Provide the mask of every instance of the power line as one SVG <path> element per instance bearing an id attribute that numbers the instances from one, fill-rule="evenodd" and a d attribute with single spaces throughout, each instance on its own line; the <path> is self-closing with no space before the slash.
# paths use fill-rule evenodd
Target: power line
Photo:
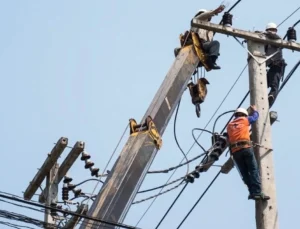
<path id="1" fill-rule="evenodd" d="M 30 205 L 42 208 L 56 211 L 61 213 L 79 217 L 83 218 L 97 222 L 104 223 L 109 225 L 116 226 L 123 228 L 131 229 L 135 229 L 137 227 L 133 227 L 128 225 L 115 223 L 106 221 L 85 215 L 79 214 L 74 212 L 66 211 L 61 209 L 55 208 L 48 206 L 40 204 L 27 201 L 13 197 L 1 194 L 0 193 L 0 198 L 9 199 L 14 201 L 19 202 Z"/>
<path id="2" fill-rule="evenodd" d="M 173 202 L 168 209 L 160 221 L 155 228 L 156 229 L 158 228 L 167 215 L 174 205 L 185 189 L 187 187 L 188 183 L 189 182 L 186 182 L 185 186 L 184 186 Z"/>
<path id="3" fill-rule="evenodd" d="M 208 186 L 199 198 L 194 205 L 187 214 L 176 229 L 179 229 L 184 222 L 187 218 L 197 205 L 209 189 L 218 177 L 220 175 L 221 171 L 222 170 L 220 170 Z"/>
<path id="4" fill-rule="evenodd" d="M 0 224 L 13 228 L 19 229 L 23 228 L 32 229 L 36 229 L 32 227 L 19 225 L 8 222 L 2 221 L 0 221 Z"/>
<path id="5" fill-rule="evenodd" d="M 148 174 L 161 173 L 167 173 L 173 170 L 183 166 L 196 160 L 203 156 L 203 154 L 201 154 L 197 156 L 191 159 L 190 159 L 187 161 L 176 166 L 168 168 L 168 169 L 161 170 L 157 170 L 149 171 Z"/>
<path id="6" fill-rule="evenodd" d="M 300 9 L 300 7 L 299 7 L 294 11 L 286 18 L 277 26 L 277 28 L 281 25 L 287 20 Z"/>

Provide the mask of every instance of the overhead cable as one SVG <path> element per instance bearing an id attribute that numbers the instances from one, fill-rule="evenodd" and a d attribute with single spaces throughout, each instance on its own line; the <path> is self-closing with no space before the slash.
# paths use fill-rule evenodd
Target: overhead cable
<path id="1" fill-rule="evenodd" d="M 88 216 L 86 215 L 80 214 L 73 212 L 67 211 L 60 209 L 52 207 L 45 205 L 40 204 L 31 202 L 13 197 L 6 195 L 0 194 L 0 198 L 9 199 L 13 201 L 19 202 L 30 205 L 42 208 L 56 211 L 61 213 L 79 217 L 97 222 L 103 223 L 109 225 L 116 226 L 121 228 L 134 229 L 138 229 L 135 227 L 123 224 L 116 223 L 103 220 L 93 217 Z"/>

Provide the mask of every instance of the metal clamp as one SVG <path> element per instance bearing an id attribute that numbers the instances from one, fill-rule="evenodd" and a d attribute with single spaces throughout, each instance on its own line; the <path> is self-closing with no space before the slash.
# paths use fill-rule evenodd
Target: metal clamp
<path id="1" fill-rule="evenodd" d="M 162 139 L 154 123 L 152 118 L 149 116 L 148 116 L 143 124 L 137 124 L 136 120 L 135 119 L 131 119 L 129 120 L 130 124 L 129 123 L 130 129 L 130 135 L 133 136 L 137 135 L 139 133 L 146 133 L 152 138 L 155 145 L 157 149 L 160 149 L 162 145 Z"/>

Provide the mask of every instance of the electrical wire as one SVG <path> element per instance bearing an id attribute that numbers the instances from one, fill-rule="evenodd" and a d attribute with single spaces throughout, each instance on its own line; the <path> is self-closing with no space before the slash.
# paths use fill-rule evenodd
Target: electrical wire
<path id="1" fill-rule="evenodd" d="M 88 179 L 81 182 L 75 185 L 75 187 L 79 186 L 89 181 L 97 181 L 103 183 L 104 183 L 104 182 L 100 180 L 95 178 L 90 178 L 92 179 Z"/>
<path id="2" fill-rule="evenodd" d="M 186 161 L 187 169 L 186 175 L 187 174 L 189 173 L 189 165 L 188 161 L 189 161 L 185 153 L 182 149 L 178 141 L 176 131 L 177 117 L 180 106 L 181 101 L 181 97 L 178 103 L 175 115 L 174 122 L 174 126 L 173 130 L 174 136 L 175 141 L 179 149 L 183 155 Z"/>
<path id="3" fill-rule="evenodd" d="M 212 132 L 215 133 L 215 130 L 216 124 L 219 119 L 220 118 L 224 115 L 230 113 L 235 112 L 235 110 L 229 110 L 231 111 L 224 112 L 220 115 L 218 116 L 214 123 Z"/>
<path id="4" fill-rule="evenodd" d="M 43 213 L 45 213 L 45 211 L 38 209 L 29 207 L 22 205 L 17 204 L 1 199 L 0 200 L 0 201 L 5 203 L 10 204 L 15 206 L 24 208 L 32 210 Z"/>
<path id="5" fill-rule="evenodd" d="M 0 221 L 0 224 L 13 228 L 19 229 L 23 228 L 32 229 L 36 229 L 32 227 L 19 225 L 3 221 Z"/>
<path id="6" fill-rule="evenodd" d="M 210 188 L 212 185 L 216 180 L 221 173 L 221 169 L 213 179 L 211 182 L 199 198 L 194 205 L 187 214 L 176 229 L 179 229 L 181 226 L 183 224 L 190 214 L 194 209 L 200 201 Z"/>
<path id="7" fill-rule="evenodd" d="M 104 223 L 109 225 L 116 226 L 123 228 L 132 229 L 136 229 L 136 227 L 133 227 L 128 225 L 116 223 L 111 222 L 102 220 L 94 217 L 88 217 L 90 216 L 80 214 L 73 212 L 66 211 L 61 209 L 55 208 L 48 206 L 36 203 L 31 202 L 6 195 L 0 194 L 0 198 L 8 199 L 14 201 L 19 202 L 30 205 L 46 209 L 51 210 L 65 214 L 68 214 L 72 216 L 75 216 L 90 220 L 97 222 Z"/>
<path id="8" fill-rule="evenodd" d="M 286 18 L 277 26 L 277 28 L 281 25 L 287 20 L 300 9 L 300 7 L 299 7 Z"/>
<path id="9" fill-rule="evenodd" d="M 185 162 L 173 167 L 171 167 L 167 169 L 162 170 L 158 170 L 148 171 L 148 174 L 161 173 L 167 173 L 173 170 L 183 166 L 196 160 L 203 156 L 203 154 L 200 154 L 193 158 L 188 160 L 188 161 Z"/>
<path id="10" fill-rule="evenodd" d="M 155 228 L 156 229 L 158 228 L 167 215 L 174 205 L 185 189 L 187 187 L 188 183 L 187 181 L 186 183 L 182 189 L 173 202 L 168 209 L 164 215 L 161 219 L 160 221 Z"/>
<path id="11" fill-rule="evenodd" d="M 185 177 L 186 176 L 183 176 L 173 181 L 163 185 L 158 186 L 154 188 L 144 190 L 136 192 L 139 193 L 137 194 L 144 193 L 156 190 L 162 188 L 163 188 L 179 181 L 183 180 Z"/>
<path id="12" fill-rule="evenodd" d="M 183 182 L 181 182 L 177 185 L 171 188 L 164 191 L 158 193 L 158 194 L 148 197 L 144 199 L 139 200 L 132 203 L 132 204 L 136 204 L 141 203 L 154 198 L 156 199 L 159 196 L 174 190 L 175 189 L 176 189 L 182 185 L 183 183 L 184 185 L 184 180 L 181 181 Z"/>

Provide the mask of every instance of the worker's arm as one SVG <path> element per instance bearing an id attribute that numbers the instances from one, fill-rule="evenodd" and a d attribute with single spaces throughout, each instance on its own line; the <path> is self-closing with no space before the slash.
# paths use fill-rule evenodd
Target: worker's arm
<path id="1" fill-rule="evenodd" d="M 257 111 L 255 106 L 253 105 L 251 105 L 252 110 L 253 110 L 252 114 L 248 116 L 249 125 L 250 124 L 251 124 L 255 122 L 259 118 L 259 114 L 258 111 Z"/>
<path id="2" fill-rule="evenodd" d="M 218 9 L 207 11 L 209 12 L 202 13 L 199 15 L 195 17 L 195 19 L 202 20 L 207 20 L 212 17 L 216 15 L 218 15 L 218 13 L 220 13 L 226 8 L 224 7 L 226 6 L 222 5 L 217 8 Z"/>
<path id="3" fill-rule="evenodd" d="M 215 13 L 216 12 L 212 10 L 204 13 L 201 13 L 201 14 L 195 17 L 195 19 L 201 20 L 205 20 L 203 21 L 207 20 L 212 17 L 216 15 Z"/>

